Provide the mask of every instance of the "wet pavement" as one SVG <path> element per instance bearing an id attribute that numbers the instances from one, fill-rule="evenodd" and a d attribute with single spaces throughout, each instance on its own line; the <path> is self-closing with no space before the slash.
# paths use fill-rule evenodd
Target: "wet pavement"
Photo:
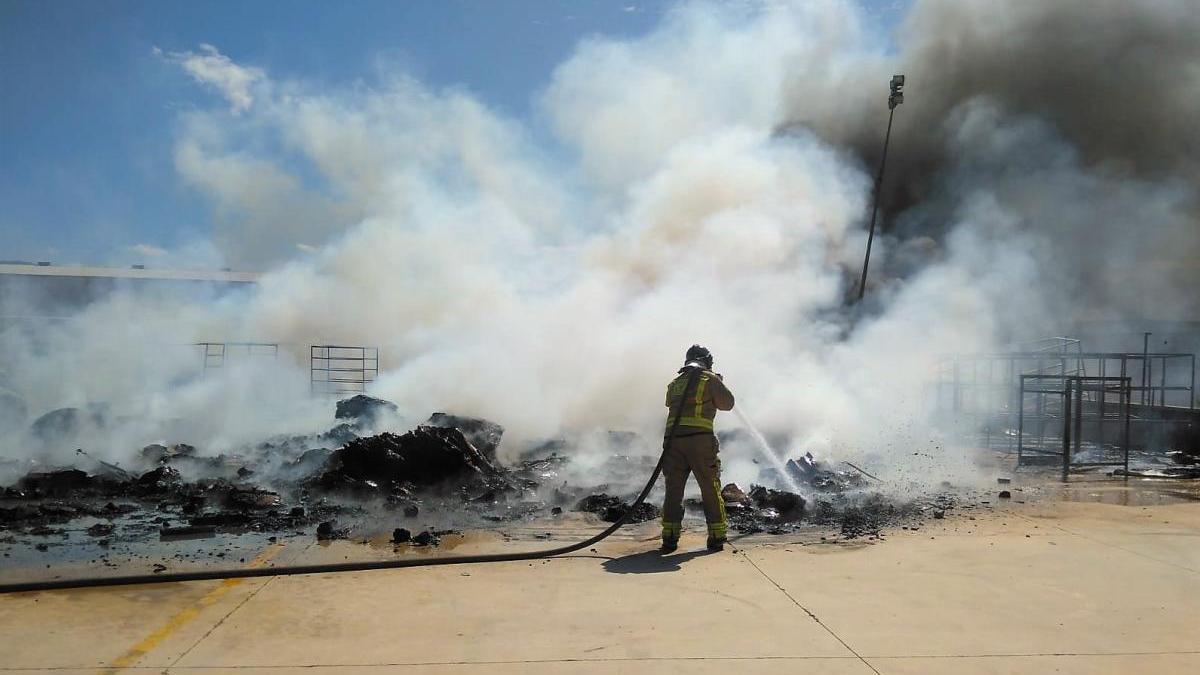
<path id="1" fill-rule="evenodd" d="M 494 564 L 183 583 L 0 596 L 0 649 L 7 669 L 109 672 L 142 667 L 168 672 L 374 670 L 453 672 L 474 668 L 515 672 L 659 672 L 663 669 L 842 672 L 1196 672 L 1200 667 L 1194 629 L 1200 618 L 1200 480 L 1080 474 L 1061 484 L 1054 469 L 1016 471 L 1011 457 L 982 455 L 988 466 L 964 484 L 929 485 L 878 477 L 862 466 L 828 466 L 805 454 L 784 464 L 804 496 L 761 485 L 725 485 L 731 544 L 723 554 L 705 551 L 700 503 L 690 498 L 679 553 L 658 555 L 657 491 L 629 525 L 595 547 L 563 558 Z M 565 440 L 543 444 L 508 465 L 495 456 L 504 429 L 487 421 L 439 414 L 407 433 L 367 435 L 359 420 L 389 413 L 386 401 L 360 399 L 338 406 L 339 425 L 320 435 L 274 438 L 242 453 L 209 456 L 186 444 L 146 446 L 137 472 L 80 456 L 88 471 L 35 468 L 0 494 L 0 582 L 384 560 L 549 549 L 589 538 L 628 509 L 629 494 L 653 466 L 653 457 L 620 453 L 640 442 L 633 434 L 609 433 L 612 453 L 578 465 Z"/>
<path id="2" fill-rule="evenodd" d="M 624 529 L 591 551 L 551 560 L 0 596 L 0 621 L 6 668 L 68 672 L 114 672 L 137 668 L 173 673 L 225 672 L 251 668 L 268 672 L 507 672 L 511 673 L 688 672 L 987 673 L 1198 672 L 1200 652 L 1195 645 L 1200 585 L 1200 504 L 1170 492 L 1196 493 L 1194 487 L 1080 481 L 1061 488 L 1015 476 L 1009 500 L 978 499 L 910 529 L 887 529 L 884 539 L 848 538 L 816 530 L 735 536 L 730 548 L 716 555 L 703 550 L 703 524 L 690 520 L 679 553 L 663 557 L 654 552 L 656 525 L 652 521 Z M 395 556 L 542 548 L 581 538 L 602 526 L 594 515 L 568 513 L 554 522 L 514 522 L 502 532 L 473 532 L 445 537 L 441 549 L 401 549 L 387 540 L 267 542 L 241 565 L 278 565 Z"/>

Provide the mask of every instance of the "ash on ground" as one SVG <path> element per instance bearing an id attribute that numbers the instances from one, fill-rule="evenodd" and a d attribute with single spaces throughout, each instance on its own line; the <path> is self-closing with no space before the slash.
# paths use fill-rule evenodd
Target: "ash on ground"
<path id="1" fill-rule="evenodd" d="M 497 528 L 578 513 L 578 517 L 615 523 L 628 511 L 636 493 L 654 466 L 653 444 L 627 432 L 607 432 L 600 441 L 609 453 L 586 453 L 588 465 L 571 458 L 581 456 L 565 439 L 543 443 L 527 450 L 520 461 L 506 465 L 496 458 L 505 431 L 499 423 L 437 412 L 425 423 L 403 433 L 373 431 L 398 413 L 395 404 L 361 395 L 336 403 L 336 426 L 320 434 L 275 437 L 249 447 L 204 450 L 182 442 L 146 444 L 125 467 L 103 461 L 79 447 L 74 465 L 53 467 L 6 461 L 4 466 L 22 477 L 0 492 L 0 545 L 6 545 L 3 556 L 51 554 L 109 564 L 110 555 L 121 550 L 137 558 L 160 542 L 170 542 L 175 557 L 237 557 L 239 542 L 302 536 L 322 542 L 342 539 L 365 542 L 382 536 L 397 547 L 436 546 L 443 535 L 462 529 Z M 807 497 L 769 487 L 775 477 L 764 471 L 764 483 L 743 491 L 732 483 L 723 490 L 732 530 L 743 533 L 784 533 L 819 527 L 847 538 L 879 536 L 887 528 L 916 523 L 953 507 L 952 499 L 899 502 L 871 492 L 871 480 L 860 471 L 833 471 L 806 455 L 786 464 L 788 473 L 809 492 Z M 77 427 L 95 424 L 95 414 L 63 409 L 35 421 L 33 430 L 41 439 L 81 439 Z M 629 517 L 631 522 L 652 521 L 660 516 L 656 494 Z"/>

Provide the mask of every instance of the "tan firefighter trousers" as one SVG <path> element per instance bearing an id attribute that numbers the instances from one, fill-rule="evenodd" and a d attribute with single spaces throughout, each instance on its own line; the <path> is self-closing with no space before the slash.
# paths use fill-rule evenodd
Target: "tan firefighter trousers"
<path id="1" fill-rule="evenodd" d="M 719 448 L 717 438 L 711 433 L 694 433 L 674 439 L 664 454 L 663 465 L 666 492 L 664 500 L 662 525 L 664 539 L 677 539 L 681 532 L 681 524 L 684 511 L 682 503 L 688 475 L 694 473 L 700 488 L 710 538 L 724 539 L 726 535 L 726 515 L 721 493 Z M 687 427 L 681 427 L 680 432 L 687 433 Z"/>

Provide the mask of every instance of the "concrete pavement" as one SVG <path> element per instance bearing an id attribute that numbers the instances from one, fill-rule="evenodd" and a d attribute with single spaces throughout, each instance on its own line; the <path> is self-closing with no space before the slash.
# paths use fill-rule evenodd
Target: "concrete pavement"
<path id="1" fill-rule="evenodd" d="M 1054 499 L 947 516 L 912 531 L 893 532 L 882 542 L 822 543 L 814 537 L 745 539 L 723 553 L 707 554 L 700 533 L 685 536 L 680 553 L 662 558 L 654 552 L 653 525 L 646 524 L 581 556 L 539 561 L 0 596 L 0 665 L 8 672 L 213 672 L 592 673 L 709 672 L 916 673 L 1200 673 L 1200 503 L 1130 506 Z M 352 543 L 326 547 L 296 543 L 266 547 L 248 565 L 392 554 Z M 455 551 L 537 548 L 549 544 L 484 537 L 461 544 Z"/>

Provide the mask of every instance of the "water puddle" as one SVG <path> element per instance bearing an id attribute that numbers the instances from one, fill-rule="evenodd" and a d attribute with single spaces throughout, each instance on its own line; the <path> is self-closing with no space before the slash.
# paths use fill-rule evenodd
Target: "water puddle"
<path id="1" fill-rule="evenodd" d="M 1131 479 L 1126 483 L 1114 485 L 1070 485 L 1060 487 L 1057 498 L 1069 502 L 1087 502 L 1126 506 L 1155 506 L 1188 503 L 1200 501 L 1200 484 L 1196 481 L 1144 480 Z"/>

